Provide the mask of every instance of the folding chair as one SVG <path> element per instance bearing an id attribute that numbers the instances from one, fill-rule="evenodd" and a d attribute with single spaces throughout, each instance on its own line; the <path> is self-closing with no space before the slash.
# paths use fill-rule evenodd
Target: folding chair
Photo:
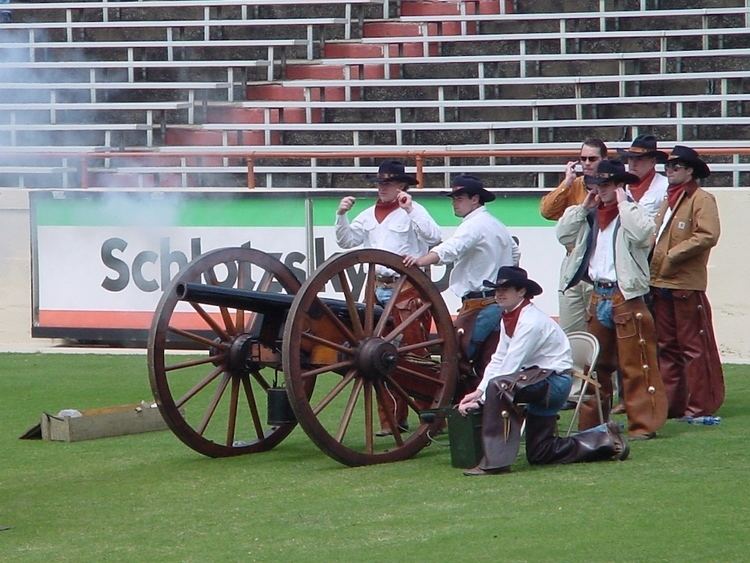
<path id="1" fill-rule="evenodd" d="M 600 392 L 601 384 L 597 381 L 596 364 L 600 349 L 599 343 L 595 335 L 582 331 L 577 331 L 567 334 L 572 349 L 573 363 L 573 376 L 582 382 L 580 392 L 574 396 L 576 405 L 566 436 L 570 436 L 574 425 L 580 414 L 581 407 L 584 401 L 592 397 L 591 389 L 596 400 L 600 423 L 604 423 Z"/>

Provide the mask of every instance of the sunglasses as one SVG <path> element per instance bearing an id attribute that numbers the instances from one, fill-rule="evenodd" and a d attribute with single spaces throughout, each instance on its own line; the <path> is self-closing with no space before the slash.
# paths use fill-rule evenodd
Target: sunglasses
<path id="1" fill-rule="evenodd" d="M 579 159 L 582 162 L 596 162 L 602 158 L 598 156 L 580 156 Z"/>
<path id="2" fill-rule="evenodd" d="M 674 162 L 669 162 L 665 164 L 665 169 L 668 170 L 678 170 L 688 168 L 688 167 L 682 164 Z"/>

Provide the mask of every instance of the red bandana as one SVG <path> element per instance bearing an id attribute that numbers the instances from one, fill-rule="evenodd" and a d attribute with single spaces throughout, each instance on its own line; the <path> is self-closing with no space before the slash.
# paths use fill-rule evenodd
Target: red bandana
<path id="1" fill-rule="evenodd" d="M 648 189 L 656 173 L 656 169 L 652 169 L 639 183 L 635 184 L 629 184 L 629 189 L 631 194 L 636 202 L 639 202 Z"/>
<path id="2" fill-rule="evenodd" d="M 597 209 L 598 225 L 601 231 L 605 230 L 610 223 L 618 216 L 619 208 L 618 210 L 618 205 L 616 202 L 606 207 L 600 205 Z"/>
<path id="3" fill-rule="evenodd" d="M 512 338 L 521 312 L 523 308 L 531 302 L 528 298 L 524 298 L 522 302 L 513 310 L 509 312 L 504 312 L 502 315 L 502 320 L 506 334 L 510 338 Z"/>
<path id="4" fill-rule="evenodd" d="M 376 202 L 374 211 L 376 219 L 378 223 L 382 223 L 385 218 L 393 211 L 399 207 L 398 201 L 397 199 L 387 203 L 379 201 Z"/>
<path id="5" fill-rule="evenodd" d="M 674 210 L 681 195 L 686 191 L 686 187 L 691 183 L 687 182 L 679 185 L 669 185 L 667 191 L 667 197 L 670 209 Z"/>

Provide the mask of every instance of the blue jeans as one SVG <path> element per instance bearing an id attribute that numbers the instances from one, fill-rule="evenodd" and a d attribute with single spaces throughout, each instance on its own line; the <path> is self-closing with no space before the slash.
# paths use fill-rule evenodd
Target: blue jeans
<path id="1" fill-rule="evenodd" d="M 483 308 L 476 317 L 471 339 L 467 351 L 469 359 L 473 360 L 482 343 L 487 339 L 492 331 L 499 327 L 502 313 L 501 307 L 498 304 L 494 303 Z"/>
<path id="2" fill-rule="evenodd" d="M 385 306 L 392 297 L 393 295 L 393 288 L 389 288 L 383 287 L 380 288 L 376 287 L 375 290 L 375 295 L 380 305 Z"/>
<path id="3" fill-rule="evenodd" d="M 530 392 L 540 389 L 545 385 L 549 386 L 546 400 L 533 402 L 528 403 L 527 408 L 528 413 L 538 416 L 554 416 L 565 404 L 569 395 L 572 383 L 572 377 L 566 372 L 561 373 L 555 372 L 544 380 L 532 385 L 526 389 Z"/>

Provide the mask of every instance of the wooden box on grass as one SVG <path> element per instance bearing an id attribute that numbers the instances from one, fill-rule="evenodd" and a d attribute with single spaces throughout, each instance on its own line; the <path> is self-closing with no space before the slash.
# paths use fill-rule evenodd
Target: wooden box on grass
<path id="1" fill-rule="evenodd" d="M 91 439 L 139 433 L 166 429 L 167 427 L 155 404 L 142 403 L 124 405 L 84 410 L 80 411 L 81 416 L 68 416 L 60 417 L 47 413 L 43 413 L 41 419 L 41 427 L 42 439 L 47 440 L 72 442 Z"/>

